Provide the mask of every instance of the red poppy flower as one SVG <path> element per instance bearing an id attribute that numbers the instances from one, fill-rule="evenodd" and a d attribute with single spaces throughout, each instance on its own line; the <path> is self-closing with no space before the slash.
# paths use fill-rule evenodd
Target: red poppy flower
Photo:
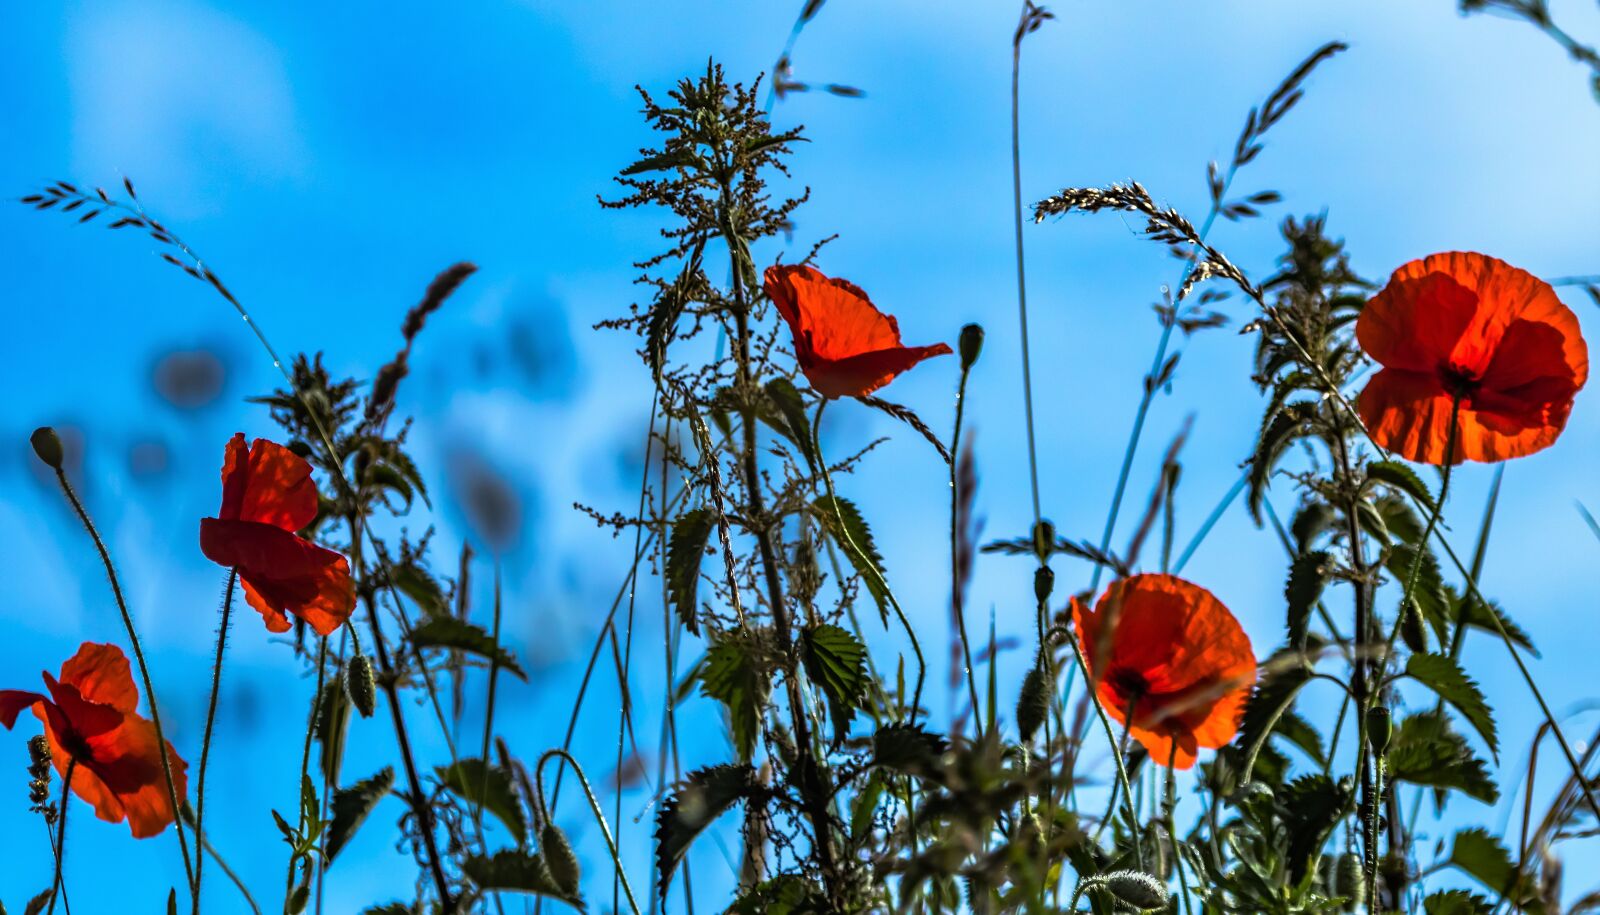
<path id="1" fill-rule="evenodd" d="M 1146 748 L 1153 762 L 1188 770 L 1196 760 L 1198 747 L 1219 748 L 1231 742 L 1256 675 L 1256 661 L 1248 638 L 1233 615 L 1207 590 L 1169 574 L 1142 574 L 1113 582 L 1092 611 L 1076 597 L 1071 601 L 1075 624 L 1101 704 L 1112 718 L 1126 725 L 1132 712 L 1130 734 Z"/>
<path id="2" fill-rule="evenodd" d="M 863 290 L 844 280 L 831 278 L 807 265 L 776 265 L 765 270 L 764 290 L 791 329 L 798 363 L 814 389 L 825 397 L 863 396 L 877 390 L 924 359 L 953 352 L 948 345 L 903 347 L 896 319 L 877 310 Z"/>
<path id="3" fill-rule="evenodd" d="M 1360 394 L 1357 407 L 1376 443 L 1412 461 L 1439 465 L 1445 462 L 1453 404 L 1460 400 L 1452 461 L 1494 462 L 1530 454 L 1552 445 L 1564 427 L 1576 393 L 1587 380 L 1588 355 L 1576 318 L 1545 282 L 1498 259 L 1475 253 L 1440 253 L 1403 265 L 1364 309 L 1357 322 L 1357 337 L 1364 350 L 1383 367 Z"/>
<path id="4" fill-rule="evenodd" d="M 154 725 L 137 713 L 139 697 L 126 657 L 118 647 L 108 644 L 83 643 L 76 655 L 62 666 L 59 680 L 47 672 L 42 673 L 49 695 L 17 690 L 0 690 L 0 723 L 10 730 L 22 710 L 29 707 L 43 724 L 55 767 L 64 778 L 70 763 L 75 761 L 71 779 L 71 790 L 94 807 L 99 818 L 109 822 L 127 821 L 135 839 L 158 835 L 175 820 L 161 760 L 161 746 Z M 186 796 L 186 764 L 167 743 L 165 747 L 178 797 Z"/>
<path id="5" fill-rule="evenodd" d="M 247 450 L 243 434 L 236 434 L 229 442 L 222 472 L 223 500 L 218 517 L 201 519 L 201 547 L 207 557 L 224 566 L 237 568 L 248 603 L 262 614 L 269 632 L 286 632 L 290 627 L 289 612 L 302 619 L 321 635 L 328 635 L 346 621 L 355 606 L 354 584 L 345 557 L 295 535 L 317 516 L 318 498 L 309 463 L 282 446 L 259 438 Z"/>

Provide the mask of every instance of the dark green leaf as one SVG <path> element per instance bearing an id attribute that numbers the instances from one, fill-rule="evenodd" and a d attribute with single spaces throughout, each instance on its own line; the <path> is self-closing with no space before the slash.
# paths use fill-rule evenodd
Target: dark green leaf
<path id="1" fill-rule="evenodd" d="M 585 910 L 581 898 L 561 892 L 540 856 L 522 851 L 507 849 L 498 852 L 492 856 L 474 855 L 463 861 L 462 871 L 480 890 L 489 891 L 526 893 L 560 900 L 580 910 Z"/>
<path id="2" fill-rule="evenodd" d="M 873 761 L 875 765 L 908 775 L 927 777 L 938 769 L 940 758 L 948 748 L 948 743 L 943 736 L 925 731 L 920 724 L 896 724 L 880 728 L 873 736 Z"/>
<path id="3" fill-rule="evenodd" d="M 874 771 L 852 802 L 851 815 L 851 829 L 850 834 L 853 840 L 860 842 L 867 836 L 873 824 L 878 804 L 884 790 L 884 782 L 880 773 Z"/>
<path id="4" fill-rule="evenodd" d="M 829 911 L 823 896 L 817 889 L 802 878 L 794 875 L 782 875 L 757 885 L 739 897 L 727 911 L 726 915 L 826 915 Z"/>
<path id="5" fill-rule="evenodd" d="M 1317 860 L 1328 836 L 1337 825 L 1348 816 L 1354 802 L 1354 791 L 1348 778 L 1337 783 L 1323 774 L 1302 776 L 1284 787 L 1281 794 L 1285 815 L 1284 824 L 1289 834 L 1288 861 L 1290 873 L 1289 885 L 1297 885 Z"/>
<path id="6" fill-rule="evenodd" d="M 345 846 L 379 802 L 391 791 L 394 780 L 393 767 L 387 767 L 371 777 L 336 791 L 331 805 L 332 821 L 327 835 L 326 858 L 330 865 L 339 852 Z"/>
<path id="7" fill-rule="evenodd" d="M 1251 766 L 1250 771 L 1242 773 L 1247 780 L 1266 774 L 1255 771 L 1259 764 L 1259 756 L 1281 717 L 1290 710 L 1300 689 L 1310 680 L 1310 672 L 1302 665 L 1290 665 L 1282 660 L 1287 656 L 1281 653 L 1262 665 L 1264 672 L 1247 704 L 1242 717 L 1236 744 L 1246 754 L 1240 761 L 1241 766 Z"/>
<path id="8" fill-rule="evenodd" d="M 390 565 L 391 581 L 394 587 L 413 601 L 419 609 L 430 617 L 448 616 L 450 612 L 449 604 L 442 588 L 434 577 L 416 564 L 408 561 Z"/>
<path id="9" fill-rule="evenodd" d="M 728 709 L 733 740 L 741 762 L 751 759 L 759 729 L 759 719 L 769 691 L 769 680 L 754 647 L 746 641 L 735 638 L 714 645 L 708 652 L 706 663 L 701 675 L 704 694 L 723 703 Z"/>
<path id="10" fill-rule="evenodd" d="M 513 654 L 481 627 L 450 616 L 439 616 L 421 622 L 412 629 L 409 640 L 417 649 L 448 649 L 462 652 L 498 662 L 499 667 L 525 681 L 527 677 Z"/>
<path id="11" fill-rule="evenodd" d="M 767 382 L 765 392 L 772 408 L 772 416 L 762 416 L 766 421 L 797 446 L 811 471 L 816 474 L 819 469 L 819 461 L 815 443 L 812 438 L 804 400 L 799 391 L 789 379 L 780 377 Z"/>
<path id="12" fill-rule="evenodd" d="M 316 738 L 319 744 L 320 769 L 325 782 L 330 785 L 337 784 L 343 756 L 351 711 L 351 707 L 341 679 L 335 678 L 324 684 L 320 700 L 316 731 Z"/>
<path id="13" fill-rule="evenodd" d="M 822 527 L 839 545 L 862 580 L 863 585 L 876 603 L 883 621 L 887 625 L 889 608 L 887 582 L 882 559 L 875 546 L 870 530 L 855 505 L 847 499 L 822 496 L 813 503 L 812 508 Z"/>
<path id="14" fill-rule="evenodd" d="M 1258 526 L 1262 521 L 1261 508 L 1272 474 L 1282 454 L 1292 442 L 1304 434 L 1309 420 L 1315 414 L 1316 404 L 1312 401 L 1297 401 L 1286 406 L 1280 411 L 1269 416 L 1262 429 L 1255 452 L 1251 459 L 1248 477 L 1248 506 Z"/>
<path id="15" fill-rule="evenodd" d="M 1537 658 L 1540 654 L 1534 646 L 1526 632 L 1510 618 L 1496 602 L 1490 601 L 1487 605 L 1483 602 L 1462 597 L 1451 592 L 1451 596 L 1456 608 L 1456 617 L 1467 626 L 1484 630 L 1498 637 L 1499 631 L 1495 623 L 1496 618 L 1505 630 L 1511 641 Z"/>
<path id="16" fill-rule="evenodd" d="M 1484 897 L 1462 890 L 1449 890 L 1432 893 L 1423 900 L 1423 908 L 1425 915 L 1492 915 L 1494 908 Z"/>
<path id="17" fill-rule="evenodd" d="M 863 706 L 867 679 L 865 665 L 866 649 L 849 630 L 830 624 L 821 624 L 803 630 L 801 642 L 802 657 L 808 677 L 822 688 L 827 700 L 834 727 L 834 742 L 835 746 L 846 737 L 856 709 Z"/>
<path id="18" fill-rule="evenodd" d="M 647 156 L 637 161 L 620 172 L 624 177 L 652 171 L 658 171 L 681 167 L 686 167 L 694 163 L 696 157 L 692 151 L 685 149 L 667 151 L 659 154 Z"/>
<path id="19" fill-rule="evenodd" d="M 1538 915 L 1546 910 L 1538 896 L 1532 876 L 1524 873 L 1520 877 L 1509 853 L 1494 837 L 1481 828 L 1472 828 L 1456 833 L 1448 864 L 1460 869 L 1478 881 L 1496 895 L 1512 902 L 1514 907 Z"/>
<path id="20" fill-rule="evenodd" d="M 1424 550 L 1422 554 L 1423 560 L 1417 571 L 1416 583 L 1411 593 L 1426 620 L 1439 631 L 1450 615 L 1450 606 L 1437 561 L 1431 550 Z M 1393 545 L 1387 556 L 1386 569 L 1403 591 L 1410 579 L 1417 556 L 1417 549 L 1410 545 L 1401 543 Z"/>
<path id="21" fill-rule="evenodd" d="M 488 811 L 505 825 L 519 846 L 525 843 L 527 832 L 526 816 L 510 774 L 503 768 L 486 764 L 482 759 L 460 759 L 455 765 L 436 767 L 435 771 L 442 786 L 470 804 Z"/>
<path id="22" fill-rule="evenodd" d="M 1457 709 L 1482 737 L 1496 760 L 1498 752 L 1496 727 L 1490 710 L 1478 685 L 1464 673 L 1457 662 L 1448 656 L 1437 654 L 1413 654 L 1407 660 L 1406 673 L 1431 689 L 1442 699 Z"/>
<path id="23" fill-rule="evenodd" d="M 1428 711 L 1405 718 L 1396 730 L 1388 755 L 1388 769 L 1393 778 L 1415 784 L 1460 791 L 1487 804 L 1494 804 L 1498 797 L 1498 789 L 1488 772 L 1485 763 L 1473 753 L 1462 736 L 1452 730 L 1448 720 L 1442 713 Z"/>
<path id="24" fill-rule="evenodd" d="M 1368 480 L 1384 484 L 1410 496 L 1430 512 L 1434 507 L 1434 498 L 1428 487 L 1421 478 L 1409 465 L 1396 461 L 1382 461 L 1369 464 L 1365 470 Z"/>
<path id="25" fill-rule="evenodd" d="M 1329 577 L 1332 564 L 1331 556 L 1325 550 L 1297 555 L 1291 566 L 1285 590 L 1287 605 L 1287 627 L 1290 646 L 1297 650 L 1304 650 L 1312 610 L 1320 599 Z"/>
<path id="26" fill-rule="evenodd" d="M 753 797 L 759 789 L 755 771 L 748 765 L 725 765 L 704 768 L 691 773 L 680 789 L 666 800 L 657 816 L 657 862 L 660 875 L 660 894 L 664 898 L 673 873 L 691 843 L 709 824 L 739 801 Z"/>
<path id="27" fill-rule="evenodd" d="M 666 575 L 671 603 L 683 625 L 692 634 L 699 635 L 697 592 L 700 576 L 700 566 L 714 522 L 712 511 L 707 506 L 685 512 L 673 523 L 667 557 Z"/>

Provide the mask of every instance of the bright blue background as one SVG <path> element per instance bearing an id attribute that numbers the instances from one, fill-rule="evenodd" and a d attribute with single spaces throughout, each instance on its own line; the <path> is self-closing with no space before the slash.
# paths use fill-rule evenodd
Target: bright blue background
<path id="1" fill-rule="evenodd" d="M 627 512 L 634 504 L 650 384 L 628 337 L 589 330 L 636 299 L 631 261 L 656 252 L 660 214 L 602 212 L 594 200 L 648 136 L 633 84 L 661 92 L 713 56 L 742 78 L 771 67 L 799 2 L 340 4 L 113 2 L 9 5 L 0 39 L 0 111 L 12 139 L 0 149 L 0 193 L 18 196 L 57 178 L 110 185 L 132 176 L 149 206 L 209 258 L 284 353 L 323 350 L 333 370 L 366 377 L 397 348 L 399 320 L 437 270 L 461 258 L 483 267 L 423 333 L 399 401 L 440 511 L 417 510 L 409 526 L 438 525 L 438 567 L 449 572 L 467 522 L 451 505 L 460 467 L 477 455 L 513 482 L 528 523 L 505 561 L 507 628 L 532 680 L 502 680 L 502 730 L 527 757 L 559 740 L 588 648 L 626 569 L 631 547 L 569 507 L 575 501 Z M 1133 177 L 1196 218 L 1204 213 L 1204 162 L 1227 157 L 1244 115 L 1313 47 L 1337 37 L 1353 49 L 1327 65 L 1236 187 L 1284 192 L 1268 219 L 1220 226 L 1213 240 L 1257 277 L 1271 271 L 1279 217 L 1325 210 L 1360 272 L 1379 280 L 1402 261 L 1440 249 L 1482 249 L 1547 277 L 1600 272 L 1600 116 L 1580 68 L 1525 24 L 1457 16 L 1450 3 L 1067 3 L 1024 47 L 1024 197 Z M 32 688 L 86 639 L 126 642 L 97 561 L 24 444 L 28 431 L 46 422 L 80 430 L 87 443 L 84 495 L 119 563 L 176 746 L 196 762 L 221 571 L 198 553 L 197 520 L 216 509 L 222 445 L 229 433 L 273 434 L 263 409 L 242 402 L 281 381 L 224 302 L 153 257 L 154 243 L 11 206 L 0 210 L 0 238 L 9 258 L 7 345 L 0 366 L 0 550 L 0 686 Z M 820 264 L 865 286 L 916 343 L 954 339 L 963 322 L 983 321 L 990 337 L 970 393 L 987 533 L 1016 536 L 1030 521 L 1019 397 L 1007 102 L 1014 3 L 832 2 L 799 39 L 795 78 L 864 87 L 865 100 L 799 94 L 777 105 L 776 122 L 808 127 L 793 169 L 812 190 L 792 251 L 839 231 Z M 1027 228 L 1038 425 L 1045 512 L 1070 536 L 1096 538 L 1157 330 L 1148 306 L 1177 275 L 1165 252 L 1136 238 L 1137 222 L 1104 215 Z M 1544 649 L 1536 671 L 1558 710 L 1592 695 L 1598 545 L 1571 506 L 1576 498 L 1600 508 L 1600 411 L 1585 391 L 1557 448 L 1510 466 L 1484 581 Z M 211 834 L 271 912 L 280 904 L 284 856 L 266 810 L 291 811 L 309 687 L 298 663 L 244 610 L 233 632 L 211 779 Z M 935 685 L 944 679 L 946 493 L 941 464 L 913 434 L 853 404 L 833 408 L 825 446 L 835 456 L 882 433 L 895 437 L 839 488 L 867 509 L 900 596 L 928 633 Z M 1222 330 L 1187 341 L 1173 394 L 1157 398 L 1124 518 L 1138 516 L 1165 443 L 1188 413 L 1197 413 L 1178 503 L 1183 540 L 1237 476 L 1261 409 L 1247 372 L 1253 340 Z M 154 909 L 181 878 L 170 836 L 138 843 L 76 809 L 67 878 L 79 912 Z M 1262 654 L 1279 642 L 1283 559 L 1275 540 L 1235 508 L 1185 570 L 1236 609 Z M 0 759 L 1 898 L 18 911 L 49 875 L 43 831 L 25 809 L 25 718 Z M 390 800 L 331 870 L 325 905 L 336 914 L 408 894 L 409 869 L 395 864 Z M 1475 635 L 1466 659 L 1499 707 L 1507 768 L 1521 770 L 1537 714 L 1500 648 Z M 185 414 L 158 399 L 149 380 L 159 354 L 198 347 L 222 352 L 229 376 L 216 406 Z M 653 780 L 663 674 L 658 585 L 641 589 L 633 671 L 642 741 Z M 981 558 L 972 609 L 1027 644 L 1033 616 L 1025 561 Z M 610 780 L 617 692 L 604 672 L 584 716 L 578 750 L 597 783 Z M 956 361 L 923 365 L 885 392 L 946 429 Z M 600 837 L 568 792 L 560 818 L 579 842 L 595 911 L 610 905 Z M 699 699 L 684 709 L 685 766 L 727 758 L 717 711 Z M 636 886 L 649 884 L 648 791 L 624 796 L 624 848 Z M 1457 475 L 1451 536 L 1469 550 L 1490 470 L 1471 466 Z M 356 724 L 346 773 L 359 777 L 392 759 L 391 730 L 383 717 Z M 710 911 L 735 879 L 714 842 L 692 854 L 697 901 Z M 1594 4 L 1569 0 L 1554 10 L 1579 35 L 1600 36 Z M 409 710 L 425 760 L 445 758 L 427 711 Z M 165 472 L 134 474 L 128 453 L 140 443 L 169 455 Z M 216 912 L 240 910 L 235 892 L 209 867 L 206 894 Z M 1461 819 L 1497 827 L 1510 807 L 1457 802 Z M 1600 313 L 1578 289 L 1562 290 L 1595 341 Z M 1027 648 L 1005 656 L 1002 708 L 1013 694 Z M 1087 584 L 1087 567 L 1061 562 L 1062 591 Z M 486 610 L 488 565 L 478 564 L 473 600 Z M 874 636 L 879 662 L 893 666 L 894 638 Z M 1547 745 L 1541 786 L 1561 768 Z"/>

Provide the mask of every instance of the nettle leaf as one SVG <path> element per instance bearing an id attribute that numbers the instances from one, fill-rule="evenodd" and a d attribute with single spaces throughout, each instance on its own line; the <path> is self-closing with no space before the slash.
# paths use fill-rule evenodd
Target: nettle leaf
<path id="1" fill-rule="evenodd" d="M 699 635 L 697 595 L 701 563 L 714 523 L 713 513 L 708 507 L 702 507 L 685 512 L 673 524 L 668 548 L 666 573 L 671 603 L 683 625 L 692 634 Z"/>
<path id="2" fill-rule="evenodd" d="M 518 845 L 526 843 L 527 831 L 526 816 L 511 776 L 504 768 L 487 764 L 481 759 L 460 759 L 453 765 L 435 767 L 435 772 L 441 785 L 462 799 L 491 813 L 507 827 Z"/>
<path id="3" fill-rule="evenodd" d="M 1440 633 L 1450 615 L 1450 604 L 1440 573 L 1438 562 L 1431 549 L 1424 549 L 1422 553 L 1422 562 L 1412 594 L 1427 621 Z M 1386 560 L 1386 569 L 1403 591 L 1412 573 L 1418 550 L 1409 544 L 1396 544 L 1389 550 Z"/>
<path id="4" fill-rule="evenodd" d="M 1261 771 L 1260 757 L 1269 737 L 1278 729 L 1278 723 L 1290 710 L 1300 689 L 1310 681 L 1310 671 L 1303 665 L 1290 666 L 1282 662 L 1285 656 L 1281 651 L 1261 666 L 1264 672 L 1245 707 L 1235 744 L 1246 753 L 1240 764 L 1250 769 L 1242 774 L 1248 779 L 1261 778 L 1272 782 L 1271 772 Z"/>
<path id="5" fill-rule="evenodd" d="M 1415 544 L 1421 539 L 1424 529 L 1423 523 L 1407 500 L 1393 493 L 1385 493 L 1369 503 L 1360 503 L 1364 517 L 1370 511 L 1381 525 L 1381 535 L 1386 542 L 1396 539 L 1408 544 Z"/>
<path id="6" fill-rule="evenodd" d="M 680 789 L 666 800 L 657 816 L 657 862 L 660 875 L 660 893 L 664 899 L 674 871 L 692 842 L 707 826 L 739 801 L 754 797 L 760 790 L 755 770 L 747 765 L 725 764 L 692 771 Z"/>
<path id="7" fill-rule="evenodd" d="M 1307 720 L 1290 709 L 1281 715 L 1273 729 L 1274 733 L 1286 739 L 1300 749 L 1316 764 L 1323 765 L 1325 757 L 1321 735 Z"/>
<path id="8" fill-rule="evenodd" d="M 1380 483 L 1411 496 L 1426 509 L 1432 511 L 1434 507 L 1434 498 L 1428 487 L 1418 474 L 1409 465 L 1396 461 L 1382 461 L 1369 464 L 1366 469 L 1367 480 Z"/>
<path id="9" fill-rule="evenodd" d="M 1290 885 L 1297 885 L 1315 864 L 1331 831 L 1350 814 L 1354 801 L 1353 785 L 1347 777 L 1337 782 L 1320 773 L 1301 777 L 1285 787 L 1281 794 L 1285 814 L 1284 823 L 1289 833 L 1289 854 Z"/>
<path id="10" fill-rule="evenodd" d="M 804 629 L 801 639 L 802 658 L 808 677 L 821 687 L 826 697 L 834 727 L 834 746 L 846 737 L 856 709 L 863 706 L 867 681 L 865 665 L 866 649 L 852 633 L 836 625 L 822 624 Z"/>
<path id="11" fill-rule="evenodd" d="M 1494 908 L 1484 897 L 1461 890 L 1449 890 L 1432 893 L 1423 900 L 1423 910 L 1426 915 L 1492 915 Z"/>
<path id="12" fill-rule="evenodd" d="M 507 848 L 491 856 L 471 855 L 462 864 L 462 871 L 481 891 L 516 892 L 532 894 L 562 901 L 582 911 L 585 907 L 580 897 L 561 892 L 539 855 Z"/>
<path id="13" fill-rule="evenodd" d="M 1498 789 L 1483 760 L 1474 754 L 1463 737 L 1452 729 L 1448 719 L 1441 713 L 1429 711 L 1405 718 L 1396 729 L 1388 754 L 1388 770 L 1393 778 L 1415 784 L 1460 791 L 1487 804 L 1494 804 L 1498 798 Z"/>
<path id="14" fill-rule="evenodd" d="M 885 626 L 887 626 L 889 609 L 888 592 L 882 557 L 876 549 L 870 530 L 856 506 L 847 499 L 823 496 L 813 502 L 812 509 L 825 532 L 840 546 L 876 604 Z"/>
<path id="15" fill-rule="evenodd" d="M 1472 828 L 1456 833 L 1448 863 L 1471 876 L 1495 894 L 1511 902 L 1515 908 L 1539 915 L 1545 911 L 1531 874 L 1519 872 L 1507 850 L 1488 832 L 1480 828 Z"/>
<path id="16" fill-rule="evenodd" d="M 1312 610 L 1320 599 L 1330 575 L 1331 557 L 1325 550 L 1297 555 L 1291 566 L 1285 589 L 1287 604 L 1287 626 L 1290 645 L 1297 650 L 1304 650 Z"/>
<path id="17" fill-rule="evenodd" d="M 726 915 L 823 915 L 829 911 L 822 893 L 814 886 L 799 876 L 791 875 L 782 875 L 757 885 L 739 897 L 727 911 Z"/>
<path id="18" fill-rule="evenodd" d="M 1483 630 L 1498 636 L 1499 632 L 1495 624 L 1496 617 L 1513 643 L 1537 658 L 1541 656 L 1526 632 L 1507 615 L 1497 602 L 1491 601 L 1487 603 L 1459 595 L 1452 590 L 1446 589 L 1455 610 L 1454 617 L 1465 625 Z"/>
<path id="19" fill-rule="evenodd" d="M 798 389 L 789 379 L 780 377 L 771 380 L 763 387 L 773 410 L 771 415 L 763 415 L 762 419 L 796 445 L 813 474 L 819 472 L 819 458 L 807 416 L 805 402 Z"/>
<path id="20" fill-rule="evenodd" d="M 449 603 L 439 582 L 428 572 L 413 562 L 407 561 L 390 564 L 390 581 L 393 586 L 412 600 L 421 611 L 430 617 L 448 616 L 450 612 Z"/>
<path id="21" fill-rule="evenodd" d="M 392 767 L 386 767 L 373 776 L 336 791 L 332 801 L 332 819 L 327 836 L 326 857 L 329 865 L 349 841 L 382 799 L 389 794 L 393 786 L 395 775 Z"/>
<path id="22" fill-rule="evenodd" d="M 1290 444 L 1305 433 L 1309 420 L 1315 415 L 1316 401 L 1297 401 L 1272 414 L 1262 427 L 1255 452 L 1251 459 L 1248 477 L 1248 506 L 1253 518 L 1259 526 L 1262 522 L 1262 504 L 1276 464 Z"/>
<path id="23" fill-rule="evenodd" d="M 768 695 L 770 684 L 767 674 L 754 646 L 747 641 L 733 638 L 713 646 L 708 652 L 705 665 L 701 673 L 702 690 L 704 694 L 723 703 L 728 709 L 734 746 L 742 762 L 751 759 L 759 729 L 760 714 Z"/>
<path id="24" fill-rule="evenodd" d="M 911 776 L 928 777 L 938 770 L 940 758 L 950 746 L 942 735 L 928 732 L 919 724 L 896 724 L 880 728 L 873 736 L 873 763 L 878 766 Z"/>
<path id="25" fill-rule="evenodd" d="M 333 678 L 324 684 L 318 703 L 318 714 L 315 735 L 319 745 L 320 769 L 326 784 L 337 784 L 343 758 L 352 706 L 345 689 L 342 678 Z"/>
<path id="26" fill-rule="evenodd" d="M 24 915 L 37 915 L 45 910 L 46 906 L 54 896 L 54 889 L 47 889 L 31 899 L 26 906 L 24 910 Z"/>
<path id="27" fill-rule="evenodd" d="M 1432 689 L 1440 698 L 1454 707 L 1463 715 L 1484 740 L 1496 762 L 1498 758 L 1498 744 L 1496 726 L 1490 709 L 1477 683 L 1467 676 L 1456 661 L 1447 655 L 1435 654 L 1413 654 L 1407 659 L 1406 674 Z"/>
<path id="28" fill-rule="evenodd" d="M 499 667 L 525 681 L 527 677 L 514 655 L 502 644 L 497 644 L 493 637 L 480 626 L 449 616 L 441 616 L 422 621 L 411 630 L 410 641 L 417 649 L 447 649 L 466 653 L 497 662 Z"/>

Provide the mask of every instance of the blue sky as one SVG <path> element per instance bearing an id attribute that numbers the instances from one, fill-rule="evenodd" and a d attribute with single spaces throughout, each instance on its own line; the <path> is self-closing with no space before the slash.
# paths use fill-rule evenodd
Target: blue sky
<path id="1" fill-rule="evenodd" d="M 340 4 L 315 10 L 264 2 L 115 1 L 11 5 L 0 39 L 0 107 L 15 139 L 0 149 L 0 194 L 20 195 L 56 178 L 111 185 L 123 177 L 226 278 L 283 353 L 322 350 L 334 370 L 366 377 L 398 347 L 398 321 L 437 270 L 465 258 L 482 268 L 424 332 L 400 400 L 440 510 L 407 519 L 413 530 L 436 524 L 444 568 L 469 526 L 448 497 L 471 455 L 512 481 L 526 526 L 506 558 L 508 629 L 532 676 L 505 689 L 506 732 L 527 755 L 558 740 L 587 649 L 626 569 L 630 547 L 568 507 L 575 501 L 626 511 L 634 498 L 650 386 L 628 338 L 589 329 L 635 300 L 631 261 L 655 252 L 658 214 L 603 212 L 594 201 L 648 137 L 633 85 L 661 92 L 714 57 L 745 78 L 771 66 L 799 2 Z M 1458 16 L 1451 3 L 1073 3 L 1024 47 L 1024 199 L 1072 186 L 1138 178 L 1160 199 L 1200 216 L 1207 159 L 1227 157 L 1245 112 L 1317 44 L 1341 38 L 1352 50 L 1324 67 L 1238 186 L 1284 193 L 1268 219 L 1220 226 L 1214 241 L 1256 276 L 1272 269 L 1279 217 L 1325 211 L 1360 272 L 1377 280 L 1413 256 L 1456 248 L 1483 250 L 1544 276 L 1600 273 L 1600 115 L 1579 68 L 1522 23 Z M 12 262 L 6 358 L 0 364 L 0 538 L 9 571 L 0 577 L 0 686 L 30 687 L 86 639 L 124 641 L 93 552 L 34 468 L 24 438 L 44 422 L 80 430 L 86 443 L 85 496 L 118 560 L 180 752 L 196 756 L 222 572 L 198 553 L 197 519 L 215 510 L 222 445 L 229 433 L 270 434 L 264 411 L 243 401 L 280 381 L 237 317 L 218 299 L 153 256 L 152 243 L 13 207 L 0 210 L 0 235 Z M 982 473 L 979 507 L 991 535 L 1020 534 L 1030 520 L 1020 407 L 1011 229 L 1008 100 L 1013 4 L 832 1 L 799 39 L 795 78 L 862 86 L 866 99 L 791 95 L 774 118 L 808 129 L 793 170 L 810 191 L 794 246 L 837 232 L 820 265 L 865 287 L 914 342 L 951 341 L 968 320 L 990 332 L 968 406 Z M 1131 222 L 1107 215 L 1027 227 L 1043 505 L 1060 530 L 1078 538 L 1097 535 L 1157 329 L 1148 307 L 1177 273 Z M 1484 581 L 1544 649 L 1536 670 L 1558 710 L 1589 696 L 1597 549 L 1571 503 L 1600 507 L 1600 413 L 1584 392 L 1559 447 L 1510 466 Z M 231 647 L 212 784 L 214 838 L 272 909 L 284 864 L 265 809 L 290 809 L 308 690 L 287 650 L 241 613 Z M 868 510 L 901 599 L 943 639 L 943 570 L 944 470 L 919 439 L 853 405 L 830 410 L 829 452 L 893 435 L 843 491 Z M 1222 330 L 1186 342 L 1173 393 L 1157 399 L 1129 502 L 1141 504 L 1167 439 L 1195 413 L 1178 511 L 1182 540 L 1235 479 L 1261 410 L 1247 371 L 1252 341 Z M 1263 654 L 1278 642 L 1284 562 L 1272 536 L 1231 511 L 1185 571 L 1233 607 Z M 123 828 L 77 817 L 70 888 L 82 911 L 157 904 L 179 875 L 169 838 L 131 844 Z M 334 867 L 326 904 L 336 913 L 405 893 L 382 868 L 393 859 L 390 802 Z M 1506 764 L 1518 767 L 1537 720 L 1505 656 L 1484 640 L 1467 644 L 1468 661 L 1500 709 Z M 159 400 L 149 379 L 163 352 L 215 350 L 228 374 L 215 404 L 184 413 Z M 1031 627 L 1030 575 L 1015 560 L 980 560 L 972 605 L 1023 637 Z M 947 427 L 955 363 L 927 363 L 885 393 Z M 615 738 L 616 691 L 605 687 L 589 706 L 579 752 L 604 782 Z M 44 882 L 46 848 L 32 838 L 12 841 L 0 897 L 16 908 Z M 648 794 L 624 797 L 624 846 L 636 884 L 648 883 Z M 1456 478 L 1452 538 L 1469 544 L 1491 471 L 1469 467 Z M 689 765 L 727 754 L 714 708 L 695 704 Z M 16 803 L 0 804 L 0 830 L 29 838 L 20 735 L 11 741 Z M 346 772 L 371 772 L 387 757 L 388 726 L 365 721 Z M 696 890 L 709 905 L 733 880 L 713 845 L 696 851 Z M 642 592 L 636 644 L 661 645 L 654 583 Z M 135 901 L 90 863 L 107 856 L 146 878 Z M 1593 3 L 1554 2 L 1574 33 L 1600 36 Z M 563 806 L 590 872 L 602 866 L 597 832 Z M 656 650 L 636 657 L 635 683 L 650 696 L 665 676 Z M 1600 339 L 1600 309 L 1566 289 L 1591 341 Z M 135 452 L 165 455 L 165 471 L 134 472 Z M 1462 803 L 1465 818 L 1495 825 L 1503 812 Z M 1062 564 L 1063 585 L 1086 585 L 1088 568 Z M 214 880 L 207 896 L 229 911 L 231 890 Z"/>

